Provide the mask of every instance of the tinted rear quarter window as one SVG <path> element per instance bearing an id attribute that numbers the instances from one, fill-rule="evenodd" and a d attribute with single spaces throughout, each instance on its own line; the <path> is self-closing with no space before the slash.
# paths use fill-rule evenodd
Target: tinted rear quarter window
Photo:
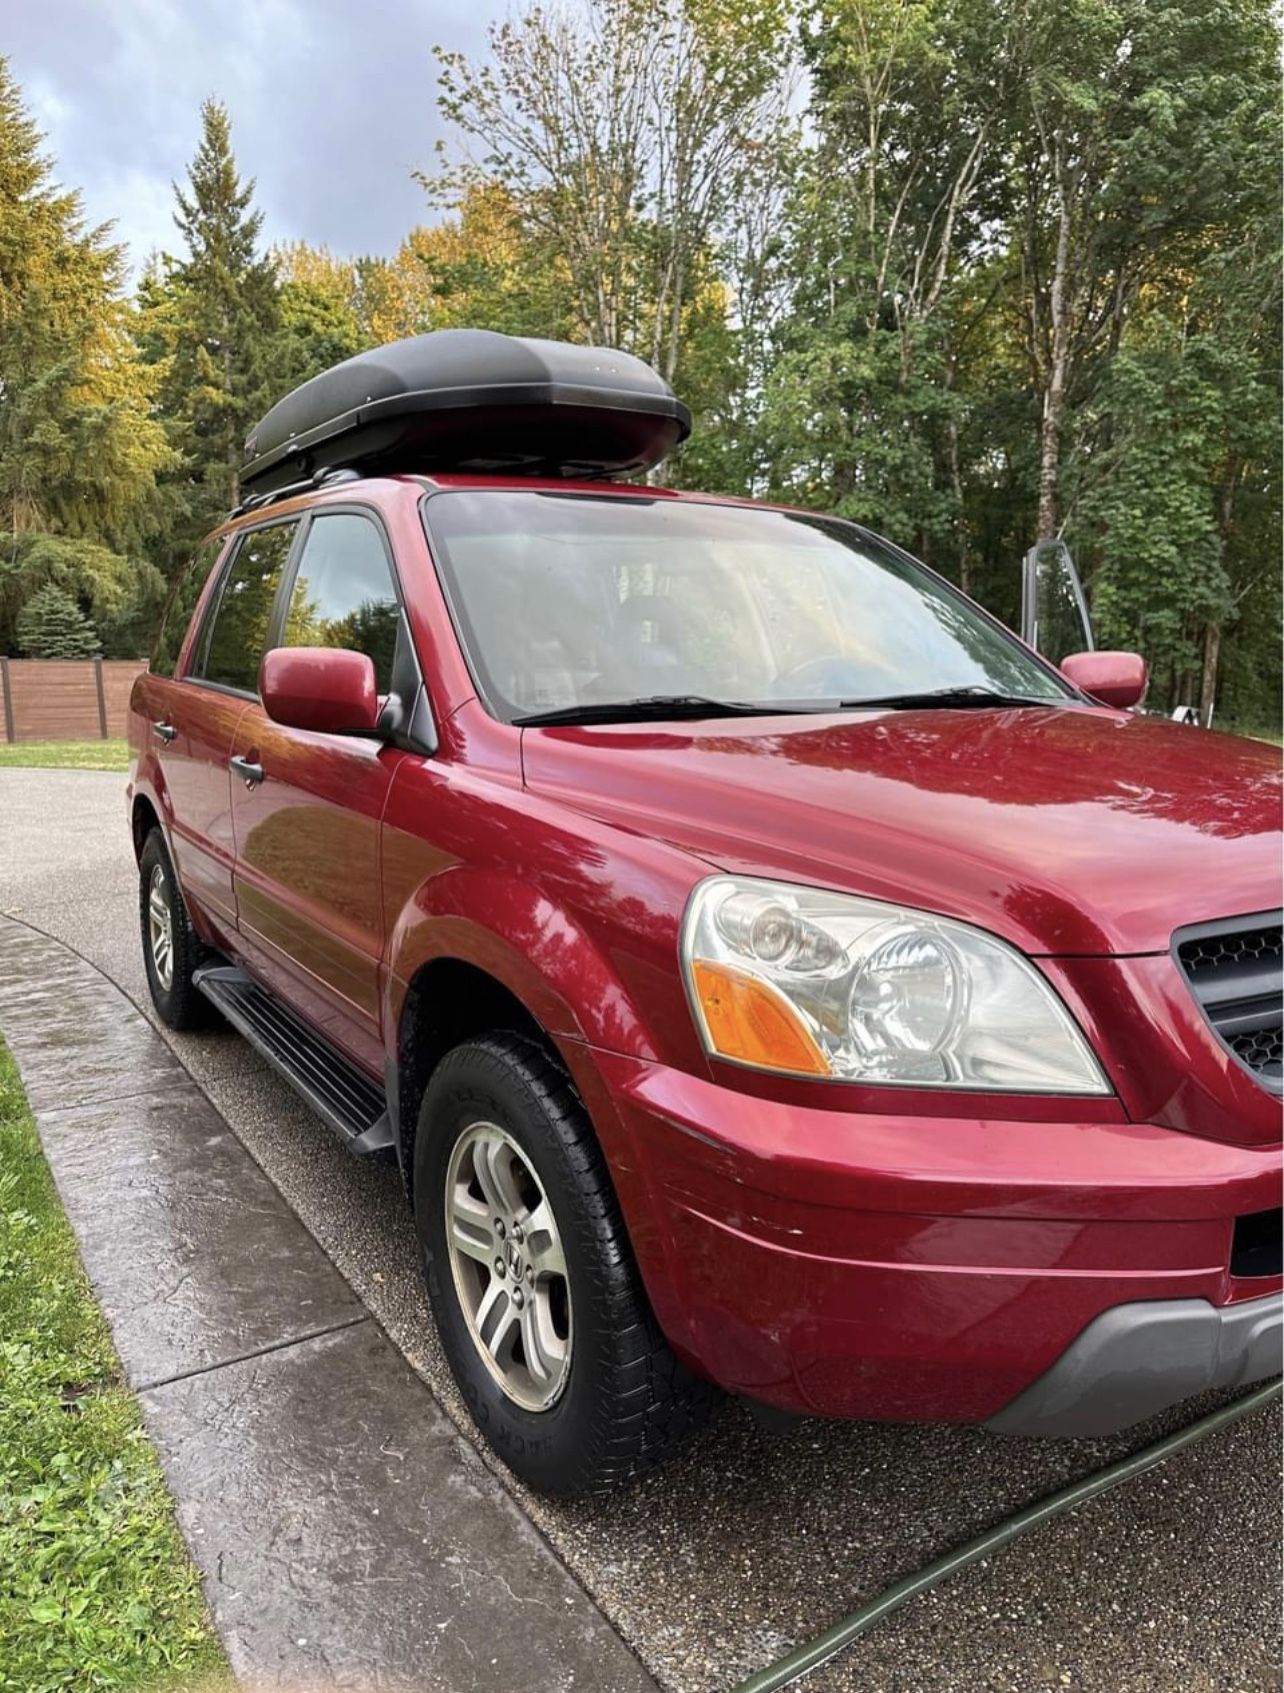
<path id="1" fill-rule="evenodd" d="M 204 642 L 204 659 L 198 671 L 209 682 L 248 693 L 257 692 L 260 662 L 266 645 L 274 603 L 298 524 L 296 520 L 250 531 L 242 537 L 221 584 L 210 630 Z"/>

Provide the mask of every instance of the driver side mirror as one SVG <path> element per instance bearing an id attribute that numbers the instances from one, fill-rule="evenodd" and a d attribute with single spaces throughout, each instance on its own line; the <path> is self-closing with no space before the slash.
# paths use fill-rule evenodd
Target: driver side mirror
<path id="1" fill-rule="evenodd" d="M 1122 709 L 1134 706 L 1144 698 L 1148 682 L 1148 672 L 1145 660 L 1138 654 L 1121 651 L 1076 652 L 1064 658 L 1059 667 L 1063 675 L 1077 687 L 1104 705 Z"/>
<path id="2" fill-rule="evenodd" d="M 284 726 L 317 732 L 374 735 L 377 728 L 380 708 L 374 663 L 368 655 L 347 649 L 300 647 L 272 649 L 265 654 L 260 669 L 260 696 L 268 717 Z"/>

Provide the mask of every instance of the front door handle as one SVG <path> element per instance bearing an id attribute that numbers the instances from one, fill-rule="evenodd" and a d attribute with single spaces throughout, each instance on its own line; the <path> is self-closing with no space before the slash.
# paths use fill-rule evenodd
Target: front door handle
<path id="1" fill-rule="evenodd" d="M 152 724 L 152 730 L 155 737 L 162 742 L 169 743 L 175 740 L 178 732 L 176 726 L 164 721 L 157 721 Z"/>
<path id="2" fill-rule="evenodd" d="M 229 761 L 229 768 L 243 779 L 247 787 L 252 787 L 264 781 L 265 773 L 262 764 L 240 756 L 232 756 Z"/>

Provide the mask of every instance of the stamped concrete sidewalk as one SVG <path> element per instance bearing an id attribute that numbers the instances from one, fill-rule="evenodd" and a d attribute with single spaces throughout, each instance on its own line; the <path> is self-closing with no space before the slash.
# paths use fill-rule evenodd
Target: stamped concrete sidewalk
<path id="1" fill-rule="evenodd" d="M 84 1261 L 177 1500 L 180 1518 L 236 1675 L 257 1686 L 414 1689 L 419 1693 L 463 1693 L 506 1686 L 641 1692 L 655 1685 L 527 1519 L 489 1474 L 163 1040 L 116 986 L 65 947 L 18 922 L 0 918 L 0 1028 L 15 1058 Z"/>

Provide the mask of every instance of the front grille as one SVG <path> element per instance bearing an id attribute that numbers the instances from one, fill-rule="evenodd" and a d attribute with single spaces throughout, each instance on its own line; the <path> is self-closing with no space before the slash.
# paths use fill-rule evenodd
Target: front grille
<path id="1" fill-rule="evenodd" d="M 1277 1093 L 1284 1089 L 1282 1058 L 1282 1027 L 1284 1023 L 1284 926 L 1279 912 L 1192 926 L 1174 935 L 1176 957 L 1204 1014 L 1225 1046 L 1264 1086 Z"/>

